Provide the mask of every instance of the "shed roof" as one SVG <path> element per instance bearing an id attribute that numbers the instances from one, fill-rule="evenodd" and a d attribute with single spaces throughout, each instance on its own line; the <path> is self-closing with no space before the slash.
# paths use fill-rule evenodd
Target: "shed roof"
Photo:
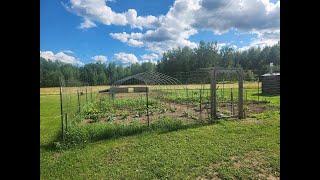
<path id="1" fill-rule="evenodd" d="M 263 76 L 280 76 L 280 73 L 275 73 L 269 74 L 271 73 L 267 73 L 262 75 Z"/>

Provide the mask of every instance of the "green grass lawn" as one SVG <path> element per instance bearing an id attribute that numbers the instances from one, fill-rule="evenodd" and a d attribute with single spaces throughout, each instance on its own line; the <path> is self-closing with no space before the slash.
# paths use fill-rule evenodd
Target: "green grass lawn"
<path id="1" fill-rule="evenodd" d="M 210 179 L 214 178 L 229 179 L 257 179 L 278 178 L 280 174 L 280 133 L 279 110 L 274 110 L 265 112 L 254 117 L 239 121 L 224 120 L 214 124 L 168 132 L 146 132 L 141 134 L 99 141 L 90 143 L 83 148 L 75 148 L 62 151 L 55 150 L 49 147 L 59 134 L 60 129 L 59 104 L 59 96 L 55 95 L 40 95 L 40 119 L 41 117 L 40 127 L 41 179 L 163 179 L 167 178 L 172 179 L 194 179 L 199 178 Z M 280 107 L 279 96 L 267 97 L 262 96 L 261 98 L 271 101 L 271 105 Z M 250 98 L 255 95 L 250 94 Z"/>

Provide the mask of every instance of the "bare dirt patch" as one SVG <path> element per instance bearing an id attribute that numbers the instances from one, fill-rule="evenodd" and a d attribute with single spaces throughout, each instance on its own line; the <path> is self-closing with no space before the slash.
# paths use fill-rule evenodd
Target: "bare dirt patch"
<path id="1" fill-rule="evenodd" d="M 85 124 L 89 124 L 94 123 L 94 120 L 90 119 L 85 119 L 80 123 Z"/>

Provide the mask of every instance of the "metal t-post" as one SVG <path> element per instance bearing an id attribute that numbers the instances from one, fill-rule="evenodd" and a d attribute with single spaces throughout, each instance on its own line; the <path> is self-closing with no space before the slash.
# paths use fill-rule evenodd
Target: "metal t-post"
<path id="1" fill-rule="evenodd" d="M 147 110 L 147 114 L 148 128 L 150 126 L 149 113 L 148 99 L 148 92 L 149 90 L 147 86 L 146 89 L 146 104 Z"/>
<path id="2" fill-rule="evenodd" d="M 61 118 L 61 124 L 62 136 L 63 142 L 64 140 L 64 124 L 63 120 L 64 122 L 63 113 L 63 108 L 62 93 L 62 83 L 60 86 L 60 104 Z"/>

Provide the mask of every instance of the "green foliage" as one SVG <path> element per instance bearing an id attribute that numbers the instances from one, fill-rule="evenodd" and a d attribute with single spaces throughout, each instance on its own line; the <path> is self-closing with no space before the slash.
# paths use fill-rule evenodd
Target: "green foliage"
<path id="1" fill-rule="evenodd" d="M 90 103 L 86 103 L 82 108 L 81 114 L 83 115 L 85 119 L 91 119 L 95 121 L 99 121 L 98 120 L 101 116 L 101 111 L 100 111 L 95 103 L 89 102 Z"/>
<path id="2" fill-rule="evenodd" d="M 63 78 L 67 81 L 76 81 L 80 83 L 85 83 L 91 85 L 102 85 L 109 84 L 118 79 L 131 75 L 143 72 L 150 71 L 155 71 L 156 65 L 152 63 L 147 62 L 140 64 L 133 64 L 127 67 L 118 66 L 113 63 L 108 64 L 96 63 L 91 63 L 87 64 L 82 67 L 72 66 L 74 65 L 62 63 L 58 61 L 51 61 L 40 57 L 40 87 L 55 87 L 60 85 L 59 79 Z"/>
<path id="3" fill-rule="evenodd" d="M 169 117 L 163 117 L 161 118 L 155 122 L 151 124 L 151 129 L 155 130 L 168 131 L 174 131 L 180 129 L 181 129 L 186 126 L 185 125 L 182 121 L 182 120 L 177 119 L 173 119 Z"/>
<path id="4" fill-rule="evenodd" d="M 65 134 L 65 140 L 63 143 L 63 145 L 66 147 L 64 148 L 80 147 L 84 147 L 85 145 L 89 140 L 89 135 L 85 128 L 79 128 L 76 126 L 75 126 L 68 128 L 68 129 Z"/>
<path id="5" fill-rule="evenodd" d="M 174 49 L 168 51 L 164 53 L 162 58 L 157 65 L 147 62 L 140 64 L 136 63 L 126 67 L 120 66 L 113 63 L 106 64 L 98 63 L 93 63 L 87 64 L 82 67 L 77 67 L 69 64 L 65 64 L 58 61 L 54 62 L 40 58 L 40 87 L 48 87 L 59 86 L 59 78 L 61 77 L 68 81 L 76 81 L 93 85 L 110 84 L 116 80 L 135 74 L 148 71 L 157 71 L 168 75 L 175 76 L 177 72 L 183 72 L 194 71 L 200 68 L 204 68 L 216 66 L 227 67 L 241 67 L 247 71 L 246 77 L 250 79 L 254 76 L 263 74 L 269 71 L 269 66 L 270 62 L 274 62 L 274 72 L 280 71 L 280 43 L 270 47 L 258 48 L 251 48 L 247 50 L 239 52 L 230 47 L 226 46 L 218 50 L 217 43 L 210 42 L 206 43 L 201 41 L 198 47 L 193 49 L 187 47 Z M 204 81 L 202 79 L 187 83 L 198 83 L 199 80 Z M 178 77 L 177 78 L 183 82 L 186 80 Z"/>
<path id="6" fill-rule="evenodd" d="M 225 67 L 241 67 L 248 72 L 247 77 L 252 79 L 254 76 L 263 74 L 269 71 L 269 63 L 273 62 L 275 67 L 273 71 L 280 71 L 280 43 L 270 47 L 258 48 L 251 48 L 247 50 L 243 51 L 235 51 L 232 47 L 225 46 L 218 50 L 217 43 L 211 43 L 213 42 L 206 43 L 201 41 L 198 47 L 193 49 L 187 48 L 179 48 L 170 50 L 164 53 L 162 59 L 157 65 L 157 71 L 173 76 L 177 75 L 176 77 L 183 82 L 186 80 L 176 74 L 178 72 L 183 72 L 194 71 L 200 68 L 204 68 L 216 66 Z M 199 80 L 203 81 L 203 79 L 200 79 L 193 82 L 188 81 L 188 83 L 196 83 L 200 82 Z"/>
<path id="7" fill-rule="evenodd" d="M 115 132 L 119 130 L 111 123 L 93 123 L 75 127 L 80 129 L 70 129 L 69 137 L 70 147 L 84 147 L 80 148 L 68 148 L 61 151 L 48 148 L 49 144 L 55 141 L 61 130 L 60 116 L 53 120 L 52 116 L 59 116 L 59 96 L 40 96 L 40 175 L 41 179 L 86 179 L 164 179 L 168 178 L 177 179 L 256 179 L 279 178 L 280 170 L 280 131 L 279 110 L 266 111 L 255 118 L 232 121 L 223 120 L 218 123 L 193 128 L 189 126 L 175 125 L 157 125 L 173 130 L 170 132 L 157 129 L 153 130 L 145 125 L 139 126 L 136 119 L 133 123 L 122 127 L 121 134 Z M 260 96 L 267 99 L 273 105 L 279 108 L 279 96 L 265 96 Z M 63 144 L 57 141 L 55 146 L 63 149 Z M 248 98 L 254 98 L 256 92 L 252 91 Z M 180 126 L 182 130 L 175 131 L 175 126 Z M 73 138 L 78 133 L 81 138 Z M 95 143 L 85 143 L 86 139 Z M 116 139 L 110 137 L 122 137 Z M 125 136 L 127 134 L 135 136 Z"/>

